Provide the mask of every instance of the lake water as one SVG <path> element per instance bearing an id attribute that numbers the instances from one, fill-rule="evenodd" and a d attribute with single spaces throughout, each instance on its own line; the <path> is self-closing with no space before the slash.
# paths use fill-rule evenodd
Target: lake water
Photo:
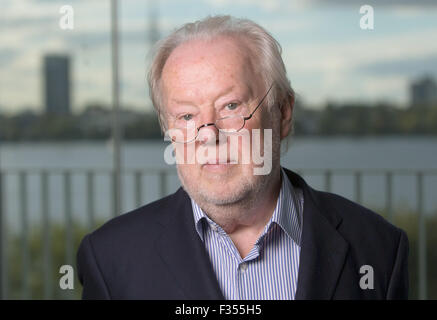
<path id="1" fill-rule="evenodd" d="M 323 169 L 384 169 L 437 170 L 437 137 L 373 137 L 371 138 L 293 138 L 286 153 L 281 158 L 282 165 L 294 170 Z M 4 171 L 15 169 L 49 169 L 53 168 L 100 169 L 110 169 L 112 165 L 112 153 L 109 143 L 88 141 L 90 142 L 0 144 L 0 168 Z M 124 142 L 122 150 L 123 167 L 127 169 L 164 168 L 170 169 L 173 174 L 167 179 L 168 193 L 175 191 L 179 186 L 175 168 L 166 164 L 163 157 L 167 143 L 156 141 L 140 141 L 138 142 Z M 407 174 L 393 176 L 393 187 L 395 210 L 414 210 L 416 206 L 416 176 Z M 6 218 L 9 224 L 14 225 L 19 222 L 22 202 L 18 195 L 19 189 L 18 176 L 14 173 L 4 175 L 3 195 Z M 362 179 L 362 204 L 374 208 L 383 208 L 385 204 L 385 181 L 383 175 L 364 175 Z M 97 217 L 109 218 L 111 214 L 111 194 L 110 179 L 105 173 L 95 177 L 95 212 Z M 62 220 L 65 212 L 62 176 L 54 174 L 49 176 L 49 209 L 51 217 Z M 75 218 L 86 219 L 86 180 L 84 174 L 72 174 L 72 212 Z M 28 178 L 28 215 L 35 221 L 41 218 L 41 194 L 40 176 L 31 173 Z M 437 210 L 437 175 L 424 177 L 424 209 L 429 214 L 435 214 Z M 338 174 L 333 176 L 331 191 L 354 200 L 355 194 L 353 175 Z M 142 203 L 147 203 L 160 197 L 158 176 L 153 173 L 142 177 Z M 135 199 L 134 179 L 132 174 L 123 174 L 123 213 L 133 209 L 138 206 Z M 310 185 L 318 189 L 324 190 L 324 180 L 322 175 L 306 174 L 305 178 Z"/>

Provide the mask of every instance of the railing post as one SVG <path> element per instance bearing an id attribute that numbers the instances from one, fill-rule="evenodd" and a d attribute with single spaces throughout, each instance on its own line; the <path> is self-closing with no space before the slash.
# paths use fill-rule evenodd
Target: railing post
<path id="1" fill-rule="evenodd" d="M 389 222 L 393 223 L 393 219 L 392 200 L 392 175 L 392 171 L 391 173 L 390 171 L 386 173 L 386 211 L 387 217 Z"/>
<path id="2" fill-rule="evenodd" d="M 30 299 L 29 290 L 29 279 L 28 275 L 30 274 L 29 269 L 29 257 L 28 234 L 28 214 L 27 191 L 27 174 L 23 171 L 19 171 L 19 191 L 20 195 L 18 199 L 21 207 L 21 214 L 22 236 L 21 240 L 22 256 L 21 265 L 22 272 L 21 276 L 22 284 L 22 299 Z"/>
<path id="3" fill-rule="evenodd" d="M 326 192 L 330 192 L 331 190 L 331 176 L 332 174 L 330 170 L 326 170 L 325 173 L 325 190 Z"/>
<path id="4" fill-rule="evenodd" d="M 161 170 L 160 173 L 160 189 L 161 197 L 167 196 L 166 195 L 167 191 L 167 187 L 166 174 L 165 170 Z"/>
<path id="5" fill-rule="evenodd" d="M 418 171 L 417 176 L 417 201 L 418 223 L 418 255 L 419 263 L 418 261 L 419 271 L 419 299 L 423 300 L 427 300 L 427 273 L 426 246 L 427 248 L 426 239 L 426 218 L 424 214 L 423 205 L 424 198 L 423 191 L 423 173 Z"/>
<path id="6" fill-rule="evenodd" d="M 95 225 L 94 210 L 95 212 L 94 203 L 94 174 L 92 171 L 88 171 L 86 175 L 87 179 L 87 207 L 88 223 L 90 231 L 94 229 Z"/>
<path id="7" fill-rule="evenodd" d="M 356 201 L 357 203 L 361 203 L 361 172 L 359 171 L 358 170 L 355 174 L 355 195 Z"/>
<path id="8" fill-rule="evenodd" d="M 64 174 L 64 201 L 65 207 L 64 205 L 66 225 L 65 231 L 66 249 L 66 254 L 67 264 L 73 266 L 73 234 L 72 213 L 71 190 L 71 173 L 67 170 Z"/>
<path id="9" fill-rule="evenodd" d="M 142 185 L 141 180 L 142 176 L 141 171 L 139 171 L 139 170 L 135 172 L 135 179 L 134 183 L 135 195 L 136 206 L 139 207 L 142 205 Z"/>
<path id="10" fill-rule="evenodd" d="M 115 217 L 121 214 L 121 195 L 120 197 L 121 191 L 121 177 L 120 172 L 117 172 L 117 170 L 113 170 L 112 175 L 112 189 L 113 209 L 113 217 Z"/>
<path id="11" fill-rule="evenodd" d="M 49 204 L 48 176 L 47 171 L 43 171 L 41 174 L 41 207 L 43 222 L 43 230 L 42 228 L 43 236 L 43 256 L 44 266 L 43 270 L 44 274 L 43 278 L 44 280 L 44 299 L 51 299 L 52 297 L 53 286 L 52 283 L 52 259 L 51 232 L 52 232 L 50 223 Z"/>

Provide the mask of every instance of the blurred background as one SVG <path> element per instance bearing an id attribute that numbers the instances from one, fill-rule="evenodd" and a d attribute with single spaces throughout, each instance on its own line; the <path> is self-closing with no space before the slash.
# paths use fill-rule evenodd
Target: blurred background
<path id="1" fill-rule="evenodd" d="M 96 0 L 92 1 L 0 0 L 0 293 L 2 299 L 78 299 L 82 292 L 76 276 L 74 290 L 61 290 L 59 284 L 61 264 L 75 265 L 75 256 L 81 238 L 109 219 L 173 192 L 179 187 L 175 167 L 165 164 L 163 157 L 166 146 L 148 96 L 146 76 L 150 48 L 158 40 L 182 24 L 216 14 L 227 14 L 251 19 L 265 27 L 282 45 L 283 57 L 291 83 L 297 94 L 295 113 L 295 132 L 281 161 L 283 166 L 301 173 L 314 188 L 334 192 L 369 207 L 406 231 L 410 242 L 410 299 L 437 299 L 437 113 L 437 1 L 425 0 L 414 1 L 392 0 L 368 1 L 212 0 L 196 1 Z M 363 4 L 373 7 L 373 30 L 371 26 L 370 11 L 359 12 Z"/>

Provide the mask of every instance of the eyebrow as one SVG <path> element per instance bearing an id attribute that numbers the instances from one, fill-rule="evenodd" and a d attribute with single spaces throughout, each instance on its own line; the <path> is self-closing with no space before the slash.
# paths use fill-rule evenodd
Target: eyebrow
<path id="1" fill-rule="evenodd" d="M 235 86 L 234 85 L 224 90 L 218 94 L 214 97 L 213 101 L 215 104 L 215 101 L 219 99 L 221 97 L 227 94 L 233 90 Z M 178 104 L 190 105 L 195 106 L 194 102 L 182 100 L 172 99 L 172 101 L 177 103 Z"/>

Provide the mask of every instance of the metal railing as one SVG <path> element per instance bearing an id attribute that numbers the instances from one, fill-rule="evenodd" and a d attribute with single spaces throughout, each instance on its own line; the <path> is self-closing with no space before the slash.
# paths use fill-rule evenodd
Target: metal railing
<path id="1" fill-rule="evenodd" d="M 16 267 L 9 264 L 7 253 L 8 239 L 6 232 L 10 229 L 7 220 L 8 200 L 5 196 L 5 177 L 9 175 L 16 175 L 18 183 L 18 195 L 20 223 L 21 277 L 21 299 L 31 299 L 30 284 L 29 215 L 29 186 L 28 179 L 31 174 L 39 177 L 39 187 L 41 220 L 43 275 L 43 299 L 53 299 L 54 289 L 57 284 L 53 281 L 53 262 L 53 245 L 50 210 L 51 195 L 49 191 L 49 178 L 53 175 L 62 176 L 63 208 L 63 219 L 65 224 L 64 235 L 65 264 L 75 266 L 75 255 L 77 248 L 74 247 L 74 223 L 72 207 L 72 176 L 82 175 L 85 181 L 85 190 L 86 198 L 82 200 L 86 205 L 86 227 L 88 232 L 96 228 L 96 198 L 95 193 L 96 175 L 106 175 L 111 178 L 111 199 L 117 196 L 114 177 L 114 171 L 110 169 L 1 169 L 0 174 L 0 227 L 1 235 L 0 258 L 0 275 L 1 297 L 7 300 L 9 289 L 8 270 Z M 354 179 L 354 201 L 362 203 L 362 179 L 364 175 L 377 175 L 385 177 L 385 209 L 388 220 L 393 222 L 393 177 L 399 175 L 412 175 L 416 177 L 416 188 L 418 223 L 418 277 L 419 299 L 426 299 L 427 295 L 426 225 L 424 213 L 424 176 L 437 176 L 437 170 L 367 169 L 363 170 L 341 169 L 305 169 L 296 171 L 303 175 L 322 175 L 324 179 L 325 191 L 332 191 L 332 177 L 339 175 L 352 175 Z M 144 196 L 142 178 L 148 175 L 154 175 L 158 177 L 158 197 L 162 197 L 168 194 L 168 176 L 177 174 L 175 169 L 162 169 L 150 168 L 148 169 L 123 169 L 123 175 L 131 175 L 134 193 L 135 205 L 140 207 L 144 202 Z M 113 205 L 111 216 L 117 216 L 117 207 Z"/>

